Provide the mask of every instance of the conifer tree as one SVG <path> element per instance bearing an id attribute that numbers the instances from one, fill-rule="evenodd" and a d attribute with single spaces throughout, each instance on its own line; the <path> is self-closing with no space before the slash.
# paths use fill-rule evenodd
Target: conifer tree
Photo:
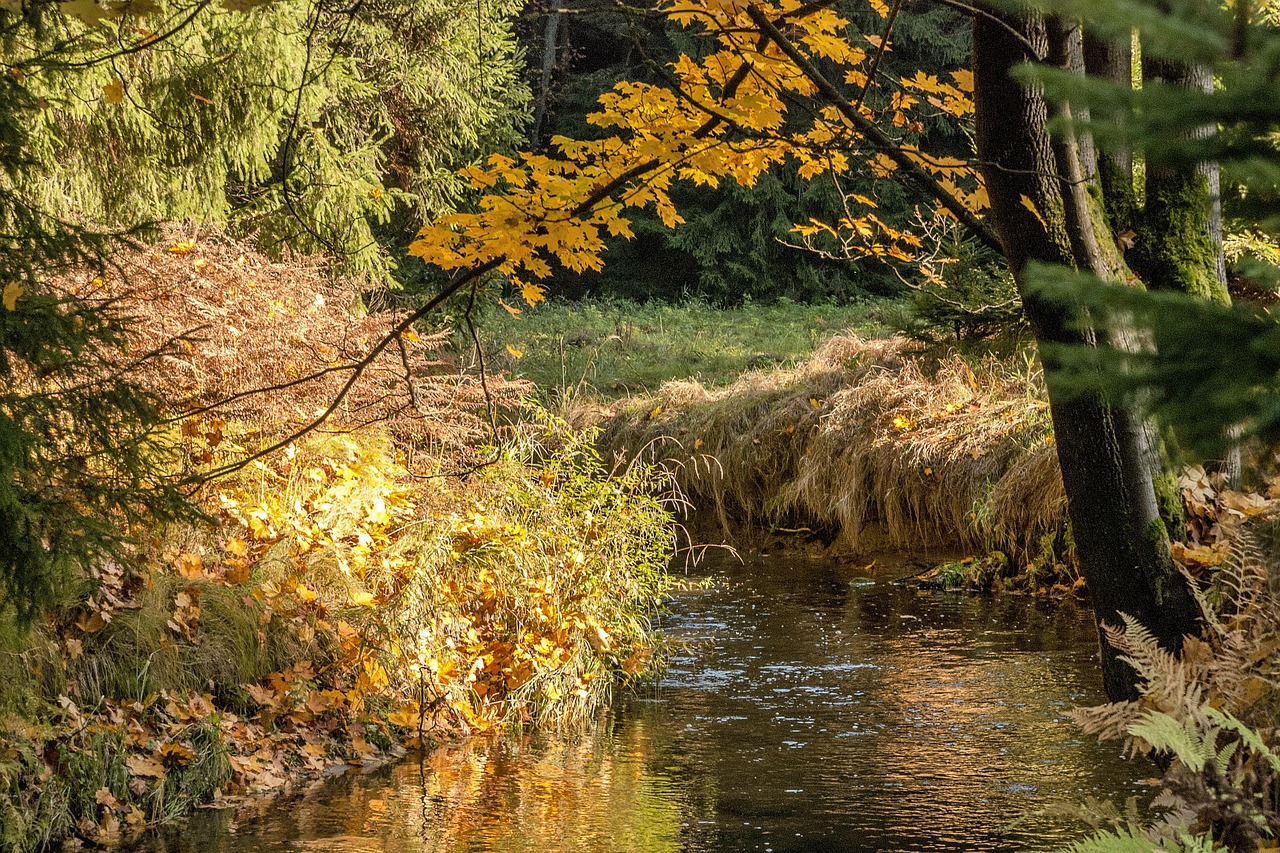
<path id="1" fill-rule="evenodd" d="M 0 4 L 0 225 L 0 608 L 12 606 L 24 622 L 58 601 L 72 579 L 90 580 L 103 559 L 120 558 L 134 522 L 153 524 L 192 514 L 184 483 L 173 474 L 171 410 L 136 378 L 141 367 L 164 351 L 139 351 L 119 302 L 129 283 L 111 263 L 113 252 L 146 236 L 152 226 L 173 220 L 222 224 L 256 236 L 266 250 L 327 251 L 344 270 L 386 278 L 395 270 L 393 250 L 425 216 L 447 210 L 461 198 L 453 167 L 516 137 L 527 96 L 515 82 L 514 49 L 502 0 L 456 7 L 440 0 L 344 4 L 304 0 L 158 3 L 151 0 L 3 0 Z"/>

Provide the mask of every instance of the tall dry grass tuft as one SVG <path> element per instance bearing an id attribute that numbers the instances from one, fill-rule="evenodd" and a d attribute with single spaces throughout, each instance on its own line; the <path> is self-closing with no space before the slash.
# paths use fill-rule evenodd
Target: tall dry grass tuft
<path id="1" fill-rule="evenodd" d="M 866 340 L 846 334 L 827 341 L 809 362 L 796 369 L 748 373 L 732 386 L 711 391 L 694 382 L 668 383 L 655 396 L 636 401 L 606 426 L 602 445 L 623 459 L 644 452 L 669 461 L 684 492 L 701 508 L 714 511 L 726 533 L 753 526 L 806 527 L 827 531 L 844 549 L 857 550 L 873 528 L 893 546 L 932 545 L 997 548 L 1022 558 L 1065 528 L 1065 505 L 1041 384 L 1034 364 L 988 358 L 974 362 L 955 355 L 929 361 L 904 339 Z"/>

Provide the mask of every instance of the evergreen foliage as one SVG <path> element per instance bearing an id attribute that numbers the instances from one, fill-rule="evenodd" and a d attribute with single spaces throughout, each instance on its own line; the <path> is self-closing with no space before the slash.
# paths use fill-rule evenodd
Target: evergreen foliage
<path id="1" fill-rule="evenodd" d="M 194 516 L 176 472 L 169 410 L 138 378 L 141 369 L 181 341 L 149 350 L 140 346 L 118 301 L 128 287 L 123 271 L 109 267 L 110 253 L 164 221 L 230 222 L 278 252 L 328 250 L 347 271 L 386 277 L 395 269 L 386 248 L 407 241 L 413 220 L 446 208 L 461 197 L 458 183 L 440 177 L 485 148 L 511 141 L 520 121 L 526 94 L 517 84 L 507 4 L 481 2 L 462 9 L 434 0 L 393 5 L 383 0 L 348 6 L 287 0 L 266 5 L 193 3 L 76 3 L 0 3 L 0 54 L 8 71 L 0 77 L 0 524 L 0 601 L 26 622 L 56 602 L 72 577 L 92 579 L 104 559 L 125 560 L 130 524 Z"/>
<path id="2" fill-rule="evenodd" d="M 943 266 L 939 278 L 910 284 L 911 291 L 904 315 L 897 324 L 899 331 L 919 340 L 930 341 L 951 337 L 956 341 L 977 341 L 1026 328 L 1016 283 L 1001 258 L 967 240 L 951 247 L 952 262 Z"/>
<path id="3" fill-rule="evenodd" d="M 373 1 L 349 8 L 344 3 L 283 0 L 237 12 L 203 3 L 160 5 L 144 16 L 106 17 L 93 27 L 50 4 L 36 5 L 25 17 L 9 12 L 0 51 L 29 104 L 22 112 L 33 162 L 18 185 L 50 212 L 95 226 L 113 227 L 165 221 L 230 222 L 241 232 L 256 232 L 264 249 L 331 253 L 344 271 L 385 277 L 396 269 L 398 252 L 424 218 L 453 207 L 463 195 L 454 170 L 486 150 L 514 142 L 528 97 L 518 82 L 508 0 L 456 7 L 447 0 Z"/>

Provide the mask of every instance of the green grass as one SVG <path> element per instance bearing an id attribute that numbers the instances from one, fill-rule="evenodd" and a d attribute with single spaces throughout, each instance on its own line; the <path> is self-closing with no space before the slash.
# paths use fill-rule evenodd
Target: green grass
<path id="1" fill-rule="evenodd" d="M 501 311 L 486 320 L 479 333 L 490 365 L 534 382 L 544 391 L 560 398 L 586 393 L 606 399 L 653 391 L 668 380 L 695 378 L 711 388 L 732 383 L 743 371 L 777 365 L 791 366 L 807 360 L 819 344 L 838 332 L 852 330 L 865 336 L 886 334 L 882 320 L 892 303 L 877 302 L 843 306 L 783 303 L 724 310 L 696 302 L 680 305 L 590 301 L 574 303 L 545 303 L 514 318 Z M 522 355 L 515 358 L 508 347 Z"/>

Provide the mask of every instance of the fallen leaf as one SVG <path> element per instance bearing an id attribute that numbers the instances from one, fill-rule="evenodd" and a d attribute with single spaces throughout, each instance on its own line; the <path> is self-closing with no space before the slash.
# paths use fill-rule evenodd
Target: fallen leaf
<path id="1" fill-rule="evenodd" d="M 1262 496 L 1255 493 L 1243 493 L 1228 490 L 1222 493 L 1221 498 L 1223 506 L 1229 510 L 1247 517 L 1256 516 L 1266 511 L 1270 506 L 1268 501 Z"/>
<path id="2" fill-rule="evenodd" d="M 102 630 L 108 620 L 100 610 L 94 610 L 91 612 L 83 615 L 77 620 L 76 625 L 81 631 L 87 634 L 95 633 Z"/>
<path id="3" fill-rule="evenodd" d="M 160 747 L 159 754 L 164 761 L 181 765 L 186 765 L 196 758 L 195 752 L 191 747 L 179 742 L 171 742 L 165 744 Z"/>
<path id="4" fill-rule="evenodd" d="M 166 777 L 166 770 L 162 763 L 154 758 L 141 755 L 131 755 L 125 762 L 128 770 L 134 777 L 147 777 L 162 780 Z"/>
<path id="5" fill-rule="evenodd" d="M 183 577 L 194 579 L 204 577 L 204 570 L 202 560 L 200 556 L 184 552 L 178 556 L 174 563 L 174 568 L 177 574 Z M 180 603 L 179 606 L 185 606 Z"/>

